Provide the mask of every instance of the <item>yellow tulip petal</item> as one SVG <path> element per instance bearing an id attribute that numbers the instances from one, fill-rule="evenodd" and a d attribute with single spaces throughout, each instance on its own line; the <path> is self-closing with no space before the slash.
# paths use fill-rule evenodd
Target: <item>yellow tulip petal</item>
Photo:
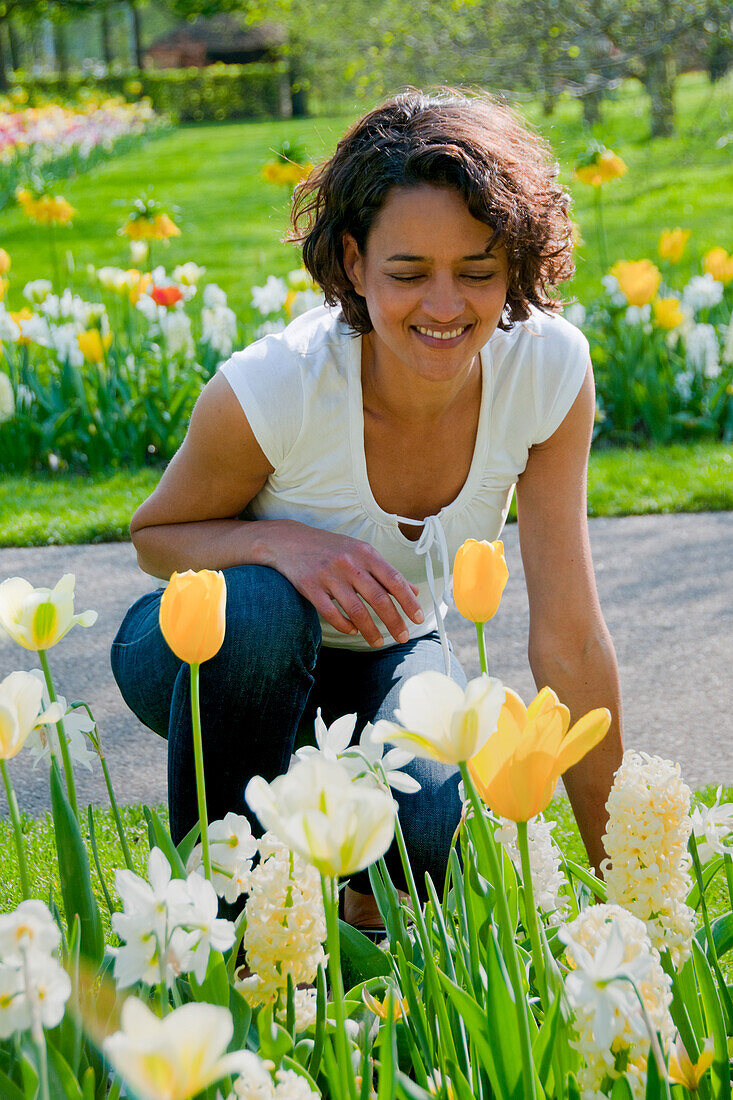
<path id="1" fill-rule="evenodd" d="M 607 708 L 600 708 L 586 714 L 574 725 L 565 738 L 557 758 L 558 772 L 562 774 L 581 759 L 604 738 L 611 724 L 611 714 Z"/>

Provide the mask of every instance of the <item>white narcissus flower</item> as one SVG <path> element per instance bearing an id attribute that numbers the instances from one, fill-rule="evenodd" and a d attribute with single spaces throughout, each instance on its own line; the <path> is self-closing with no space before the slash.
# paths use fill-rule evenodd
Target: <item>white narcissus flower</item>
<path id="1" fill-rule="evenodd" d="M 682 302 L 693 311 L 712 307 L 716 305 L 722 300 L 725 289 L 723 283 L 714 279 L 710 272 L 699 276 L 693 276 L 683 290 L 682 295 Z"/>
<path id="2" fill-rule="evenodd" d="M 224 1054 L 234 1032 L 231 1012 L 226 1008 L 205 1003 L 190 1002 L 175 1009 L 163 1019 L 159 1018 L 137 998 L 131 997 L 124 1002 L 121 1015 L 121 1029 L 104 1040 L 103 1047 L 105 1055 L 118 1074 L 139 1100 L 188 1100 L 223 1077 L 236 1073 L 259 1075 L 263 1067 L 262 1059 L 248 1050 Z"/>
<path id="3" fill-rule="evenodd" d="M 310 310 L 318 307 L 324 305 L 324 296 L 322 291 L 308 288 L 297 292 L 290 308 L 290 316 L 295 318 Z"/>
<path id="4" fill-rule="evenodd" d="M 236 316 L 233 310 L 226 306 L 211 308 L 204 306 L 201 313 L 202 335 L 202 340 L 210 345 L 210 347 L 223 357 L 228 357 L 232 351 L 237 332 L 237 323 Z"/>
<path id="5" fill-rule="evenodd" d="M 41 587 L 35 588 L 25 579 L 18 577 L 9 578 L 0 584 L 0 626 L 23 648 L 34 651 L 45 650 L 56 644 L 76 625 L 91 627 L 97 620 L 97 611 L 91 610 L 74 614 L 74 598 L 75 576 L 71 573 L 63 575 L 53 589 Z"/>
<path id="6" fill-rule="evenodd" d="M 224 951 L 231 947 L 235 938 L 235 928 L 231 921 L 217 917 L 218 902 L 216 892 L 209 881 L 193 871 L 186 880 L 176 879 L 171 882 L 169 890 L 169 902 L 180 914 L 179 918 L 185 930 L 194 936 L 189 945 L 189 951 L 184 964 L 186 970 L 192 972 L 199 983 L 204 981 L 211 950 Z"/>
<path id="7" fill-rule="evenodd" d="M 39 725 L 58 722 L 64 713 L 57 702 L 41 713 L 42 703 L 42 687 L 36 678 L 29 673 L 20 671 L 12 673 L 0 682 L 0 758 L 6 760 L 13 758 L 22 748 L 34 728 Z"/>
<path id="8" fill-rule="evenodd" d="M 210 309 L 215 309 L 227 306 L 227 296 L 224 290 L 216 284 L 210 283 L 205 286 L 203 292 L 203 305 Z"/>
<path id="9" fill-rule="evenodd" d="M 23 289 L 23 296 L 29 301 L 34 304 L 40 304 L 48 295 L 52 293 L 53 287 L 51 281 L 43 279 L 38 279 L 26 283 Z"/>
<path id="10" fill-rule="evenodd" d="M 19 326 L 13 319 L 0 302 L 0 341 L 6 341 L 15 343 L 21 335 L 21 330 Z"/>
<path id="11" fill-rule="evenodd" d="M 692 829 L 696 839 L 698 856 L 702 865 L 708 862 L 716 855 L 733 854 L 733 845 L 728 843 L 733 832 L 733 803 L 725 803 L 721 805 L 722 787 L 717 787 L 715 803 L 709 808 L 699 804 L 691 814 Z"/>
<path id="12" fill-rule="evenodd" d="M 93 732 L 95 723 L 83 706 L 69 709 L 65 698 L 59 694 L 56 700 L 63 714 L 63 724 L 71 760 L 92 771 L 92 763 L 97 754 L 90 748 L 90 742 L 86 734 Z M 42 759 L 50 764 L 51 753 L 60 754 L 59 733 L 53 725 L 44 730 L 37 728 L 32 731 L 26 742 L 26 746 L 34 760 L 34 769 Z M 43 704 L 46 708 L 50 705 L 43 672 L 39 669 L 32 669 L 29 673 L 41 682 L 43 690 Z"/>
<path id="13" fill-rule="evenodd" d="M 414 754 L 395 747 L 384 754 L 384 745 L 372 739 L 373 725 L 367 722 L 362 732 L 358 744 L 351 745 L 357 714 L 343 715 L 327 727 L 318 708 L 314 725 L 317 746 L 304 746 L 297 750 L 291 760 L 291 767 L 299 760 L 321 757 L 328 760 L 338 760 L 349 772 L 353 779 L 369 779 L 379 782 L 368 765 L 380 764 L 384 770 L 388 785 L 406 793 L 415 793 L 421 789 L 420 784 L 413 778 L 398 770 L 414 758 Z"/>
<path id="14" fill-rule="evenodd" d="M 30 1007 L 24 994 L 25 988 L 23 976 L 19 967 L 0 964 L 0 1039 L 7 1039 L 16 1032 L 21 1032 L 31 1027 Z"/>
<path id="15" fill-rule="evenodd" d="M 173 271 L 173 277 L 176 282 L 188 286 L 195 286 L 206 272 L 206 268 L 198 265 L 194 261 L 190 261 L 176 266 Z"/>
<path id="16" fill-rule="evenodd" d="M 301 761 L 285 775 L 281 775 L 269 784 L 260 776 L 253 777 L 247 785 L 245 798 L 266 829 L 275 833 L 285 845 L 313 864 L 325 875 L 349 875 L 367 866 L 384 854 L 393 840 L 396 805 L 388 792 L 352 780 L 342 763 L 318 759 Z"/>
<path id="17" fill-rule="evenodd" d="M 264 286 L 252 286 L 251 291 L 252 305 L 264 316 L 275 313 L 283 307 L 288 296 L 288 288 L 284 279 L 269 275 Z"/>
<path id="18" fill-rule="evenodd" d="M 224 819 L 211 822 L 208 828 L 208 834 L 212 865 L 212 884 L 218 895 L 224 897 L 227 902 L 234 903 L 242 893 L 247 892 L 253 857 L 257 851 L 257 842 L 253 836 L 249 822 L 245 816 L 229 812 Z M 203 874 L 202 859 L 202 847 L 199 843 L 193 850 L 187 863 L 187 870 Z"/>
<path id="19" fill-rule="evenodd" d="M 429 670 L 409 678 L 400 690 L 399 707 L 394 710 L 399 723 L 381 720 L 373 727 L 372 738 L 376 743 L 391 742 L 404 747 L 420 757 L 456 765 L 475 755 L 495 732 L 506 692 L 500 680 L 483 675 L 470 681 L 464 690 L 445 674 Z"/>
<path id="20" fill-rule="evenodd" d="M 149 252 L 149 247 L 148 242 L 141 240 L 137 241 L 133 240 L 130 243 L 130 254 L 132 263 L 137 265 L 143 263 L 147 260 Z"/>
<path id="21" fill-rule="evenodd" d="M 25 996 L 27 1000 L 32 1024 L 39 1024 L 46 1028 L 54 1028 L 60 1023 L 64 1015 L 65 1007 L 71 993 L 71 978 L 56 958 L 34 952 L 28 955 L 27 964 L 19 969 L 25 983 Z"/>
<path id="22" fill-rule="evenodd" d="M 61 941 L 60 931 L 45 903 L 36 899 L 29 899 L 20 903 L 12 913 L 0 914 L 0 961 L 5 964 L 20 965 L 26 952 L 31 951 L 48 955 L 56 951 Z"/>

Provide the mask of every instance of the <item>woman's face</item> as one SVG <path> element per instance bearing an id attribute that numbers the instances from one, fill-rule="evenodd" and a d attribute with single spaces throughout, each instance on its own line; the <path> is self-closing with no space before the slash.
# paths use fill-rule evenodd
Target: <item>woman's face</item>
<path id="1" fill-rule="evenodd" d="M 507 292 L 507 259 L 505 249 L 498 243 L 487 253 L 493 230 L 473 217 L 461 195 L 455 189 L 426 185 L 398 188 L 390 192 L 368 235 L 365 253 L 360 251 L 352 235 L 344 234 L 344 265 L 357 293 L 365 298 L 373 328 L 368 337 L 376 362 L 390 365 L 395 359 L 426 379 L 449 380 L 464 372 L 497 327 L 505 304 Z"/>

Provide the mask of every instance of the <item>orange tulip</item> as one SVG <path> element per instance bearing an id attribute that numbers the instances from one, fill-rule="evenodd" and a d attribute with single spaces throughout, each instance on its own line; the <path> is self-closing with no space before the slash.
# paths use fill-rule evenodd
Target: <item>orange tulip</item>
<path id="1" fill-rule="evenodd" d="M 717 247 L 710 250 L 705 256 L 703 260 L 703 268 L 705 272 L 713 276 L 716 280 L 726 284 L 733 280 L 733 254 L 729 255 L 723 247 Z"/>
<path id="2" fill-rule="evenodd" d="M 470 621 L 483 623 L 495 616 L 508 578 L 508 572 L 505 560 L 503 543 L 498 540 L 491 543 L 468 538 L 457 551 L 454 564 L 453 583 L 454 601 L 459 612 Z"/>
<path id="3" fill-rule="evenodd" d="M 516 822 L 527 821 L 545 809 L 553 796 L 560 775 L 576 763 L 606 735 L 611 721 L 611 713 L 604 707 L 588 713 L 570 728 L 570 713 L 550 688 L 544 687 L 528 708 L 512 689 L 506 689 L 506 699 L 501 711 L 496 732 L 490 737 L 482 749 L 468 760 L 468 767 L 473 781 L 483 801 L 496 814 Z"/>
<path id="4" fill-rule="evenodd" d="M 215 656 L 223 644 L 225 632 L 226 586 L 223 573 L 204 569 L 197 572 L 188 570 L 181 574 L 174 572 L 161 599 L 159 614 L 160 628 L 167 643 L 178 657 L 189 664 L 199 664 Z"/>
<path id="5" fill-rule="evenodd" d="M 149 293 L 152 298 L 158 305 L 170 308 L 183 299 L 183 294 L 179 287 L 173 286 L 166 286 L 160 287 L 153 285 Z"/>

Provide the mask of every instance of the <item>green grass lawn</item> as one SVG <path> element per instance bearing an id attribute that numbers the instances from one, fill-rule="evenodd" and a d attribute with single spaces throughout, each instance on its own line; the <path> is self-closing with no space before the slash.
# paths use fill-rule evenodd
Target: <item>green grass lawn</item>
<path id="1" fill-rule="evenodd" d="M 54 476 L 34 477 L 0 476 L 0 547 L 34 546 L 126 540 L 133 511 L 152 491 L 161 475 L 158 469 L 145 469 L 137 471 L 120 471 L 113 474 L 82 477 Z M 592 452 L 589 467 L 588 515 L 596 516 L 719 510 L 733 510 L 733 444 L 701 443 L 650 450 L 613 450 Z M 516 514 L 513 504 L 510 519 Z"/>
<path id="2" fill-rule="evenodd" d="M 190 259 L 207 266 L 207 277 L 224 286 L 233 306 L 246 320 L 250 288 L 271 273 L 283 274 L 298 264 L 295 248 L 279 243 L 288 223 L 286 193 L 261 180 L 261 167 L 284 137 L 303 141 L 313 161 L 330 153 L 347 124 L 370 105 L 362 102 L 338 117 L 283 121 L 187 126 L 60 186 L 60 190 L 79 211 L 72 228 L 57 231 L 60 250 L 73 253 L 78 278 L 86 279 L 85 265 L 129 264 L 127 242 L 116 233 L 132 200 L 145 189 L 166 203 L 179 206 L 182 235 L 167 248 L 159 245 L 154 259 L 169 266 Z M 603 189 L 610 260 L 654 255 L 659 231 L 679 224 L 692 230 L 692 239 L 680 273 L 690 275 L 703 252 L 717 243 L 731 248 L 733 241 L 725 235 L 724 210 L 729 209 L 733 190 L 733 159 L 730 155 L 733 73 L 713 87 L 703 74 L 686 74 L 678 80 L 676 96 L 678 131 L 672 138 L 648 140 L 648 102 L 639 82 L 627 81 L 603 107 L 603 121 L 591 134 L 582 122 L 580 103 L 563 96 L 553 117 L 546 119 L 533 102 L 520 107 L 551 141 L 560 159 L 563 179 L 575 194 L 575 215 L 586 243 L 578 249 L 578 275 L 568 290 L 584 301 L 598 295 L 600 273 L 595 245 L 592 189 L 572 180 L 572 166 L 592 135 L 620 153 L 629 166 L 628 175 Z M 18 208 L 0 214 L 0 243 L 13 259 L 10 309 L 18 306 L 25 281 L 50 275 L 47 231 L 31 226 Z"/>

